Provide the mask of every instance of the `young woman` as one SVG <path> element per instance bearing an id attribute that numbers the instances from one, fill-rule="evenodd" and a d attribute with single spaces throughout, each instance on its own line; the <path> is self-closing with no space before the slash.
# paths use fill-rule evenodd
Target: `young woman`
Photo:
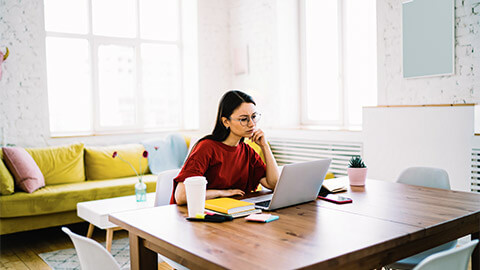
<path id="1" fill-rule="evenodd" d="M 226 197 L 253 192 L 260 183 L 267 188 L 274 189 L 279 178 L 278 167 L 262 130 L 256 128 L 256 124 L 259 120 L 261 115 L 256 111 L 256 104 L 251 96 L 237 90 L 233 90 L 224 94 L 219 104 L 216 123 L 213 132 L 199 140 L 193 148 L 180 173 L 174 180 L 174 189 L 170 203 L 186 204 L 186 195 L 183 181 L 187 178 L 193 176 L 205 176 L 207 180 L 206 200 L 218 197 Z M 244 138 L 249 138 L 261 147 L 265 158 L 265 164 L 255 151 L 244 142 Z"/>

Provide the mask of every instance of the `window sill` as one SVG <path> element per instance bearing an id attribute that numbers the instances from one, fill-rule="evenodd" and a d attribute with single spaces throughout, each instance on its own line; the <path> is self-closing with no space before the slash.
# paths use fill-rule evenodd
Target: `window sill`
<path id="1" fill-rule="evenodd" d="M 92 137 L 96 137 L 119 136 L 129 135 L 144 134 L 157 134 L 177 132 L 180 133 L 189 133 L 198 132 L 198 129 L 162 129 L 160 130 L 147 130 L 149 131 L 141 130 L 118 131 L 109 131 L 93 133 L 54 133 L 50 135 L 50 139 L 67 138 L 71 138 Z"/>

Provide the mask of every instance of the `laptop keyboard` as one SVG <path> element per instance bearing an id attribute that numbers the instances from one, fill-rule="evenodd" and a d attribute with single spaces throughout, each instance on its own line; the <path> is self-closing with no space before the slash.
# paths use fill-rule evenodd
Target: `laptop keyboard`
<path id="1" fill-rule="evenodd" d="M 268 207 L 271 201 L 272 200 L 270 200 L 266 201 L 256 202 L 255 205 L 264 207 Z"/>

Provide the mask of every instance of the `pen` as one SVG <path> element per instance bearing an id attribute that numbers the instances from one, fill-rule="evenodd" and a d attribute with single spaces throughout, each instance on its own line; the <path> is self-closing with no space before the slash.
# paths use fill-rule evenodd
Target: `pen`
<path id="1" fill-rule="evenodd" d="M 186 219 L 189 221 L 195 221 L 214 222 L 220 222 L 229 221 L 233 220 L 233 218 L 228 216 L 218 215 L 217 214 L 211 215 L 197 214 L 196 217 L 187 217 Z"/>

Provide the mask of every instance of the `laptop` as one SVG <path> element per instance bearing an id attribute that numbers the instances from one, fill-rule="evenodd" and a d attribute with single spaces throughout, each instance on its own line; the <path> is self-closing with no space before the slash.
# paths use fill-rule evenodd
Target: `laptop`
<path id="1" fill-rule="evenodd" d="M 315 200 L 317 197 L 331 162 L 331 159 L 326 159 L 322 160 L 319 160 L 289 164 L 284 166 L 273 193 L 266 195 L 245 199 L 243 201 L 251 202 L 255 204 L 255 207 L 263 210 L 273 210 L 307 202 Z"/>

